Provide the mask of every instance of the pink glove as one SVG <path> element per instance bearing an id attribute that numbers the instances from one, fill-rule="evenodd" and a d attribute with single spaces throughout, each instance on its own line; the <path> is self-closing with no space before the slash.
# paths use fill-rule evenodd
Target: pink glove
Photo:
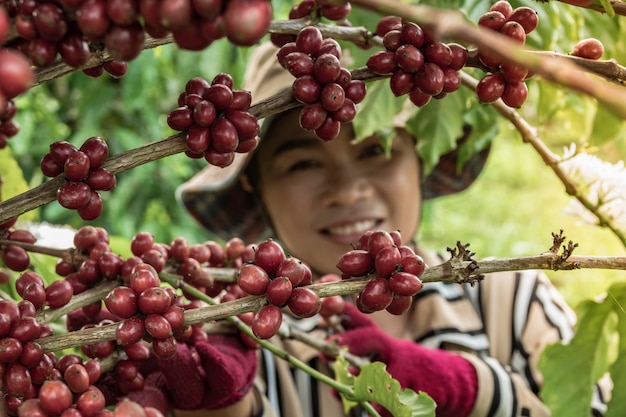
<path id="1" fill-rule="evenodd" d="M 470 362 L 458 355 L 443 350 L 426 348 L 412 341 L 396 339 L 385 333 L 366 315 L 362 313 L 353 305 L 347 303 L 344 312 L 347 317 L 343 324 L 347 331 L 331 337 L 340 345 L 348 347 L 349 351 L 358 356 L 367 357 L 374 361 L 384 362 L 387 366 L 387 371 L 398 380 L 403 388 L 409 388 L 416 392 L 423 391 L 429 394 L 437 404 L 437 417 L 465 417 L 469 415 L 473 407 L 477 393 L 478 383 L 476 372 Z"/>
<path id="2" fill-rule="evenodd" d="M 212 409 L 221 408 L 235 403 L 242 399 L 251 390 L 256 373 L 257 365 L 256 350 L 246 346 L 238 335 L 209 335 L 209 342 L 197 342 L 192 348 L 182 342 L 178 344 L 176 355 L 168 360 L 159 360 L 158 365 L 164 378 L 173 408 L 190 410 L 201 409 Z"/>

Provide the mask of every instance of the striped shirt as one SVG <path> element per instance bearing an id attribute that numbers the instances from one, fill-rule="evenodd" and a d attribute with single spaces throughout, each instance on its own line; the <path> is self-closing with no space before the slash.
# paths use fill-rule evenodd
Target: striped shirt
<path id="1" fill-rule="evenodd" d="M 550 412 L 540 399 L 539 392 L 542 385 L 542 377 L 537 368 L 538 359 L 545 346 L 558 341 L 568 341 L 572 336 L 576 317 L 560 294 L 543 273 L 535 271 L 489 273 L 484 280 L 474 286 L 448 283 L 427 283 L 416 297 L 409 313 L 407 337 L 425 346 L 451 351 L 463 356 L 474 365 L 478 376 L 478 394 L 470 417 L 505 417 L 522 416 L 537 417 L 550 416 Z M 263 416 L 293 417 L 345 417 L 341 403 L 329 387 L 312 379 L 307 373 L 293 368 L 268 352 L 262 351 L 260 357 L 260 371 L 256 387 L 264 402 Z M 318 352 L 300 342 L 274 340 L 289 353 L 322 371 L 330 373 L 325 363 L 318 358 Z M 609 390 L 607 384 L 595 386 L 593 402 L 590 406 L 590 415 L 602 417 Z M 315 319 L 296 321 L 302 329 L 323 337 Z M 442 260 L 431 254 L 420 253 L 429 265 L 441 264 Z M 356 410 L 352 415 L 358 416 L 360 412 Z"/>

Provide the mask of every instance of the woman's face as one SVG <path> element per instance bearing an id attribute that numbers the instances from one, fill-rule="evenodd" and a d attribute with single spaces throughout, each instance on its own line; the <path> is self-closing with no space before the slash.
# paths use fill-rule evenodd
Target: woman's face
<path id="1" fill-rule="evenodd" d="M 343 125 L 338 137 L 328 142 L 321 141 L 313 132 L 303 130 L 298 123 L 299 110 L 292 110 L 274 122 L 267 138 L 257 153 L 260 177 L 256 180 L 264 204 L 278 238 L 285 246 L 288 253 L 304 261 L 318 274 L 337 273 L 336 265 L 341 255 L 350 250 L 352 246 L 365 231 L 370 229 L 399 230 L 407 243 L 417 230 L 420 215 L 421 199 L 419 180 L 419 164 L 412 139 L 404 132 L 393 140 L 389 158 L 385 153 L 378 137 L 371 137 L 357 144 L 352 144 L 353 130 L 351 125 Z"/>

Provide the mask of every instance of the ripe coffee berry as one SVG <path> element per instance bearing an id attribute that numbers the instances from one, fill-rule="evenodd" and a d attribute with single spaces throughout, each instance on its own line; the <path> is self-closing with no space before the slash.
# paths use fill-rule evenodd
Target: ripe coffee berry
<path id="1" fill-rule="evenodd" d="M 385 309 L 391 302 L 393 298 L 393 293 L 387 280 L 381 277 L 377 277 L 368 282 L 363 290 L 359 295 L 361 305 L 368 311 L 372 312 Z"/>
<path id="2" fill-rule="evenodd" d="M 267 272 L 267 274 L 271 277 L 275 276 L 276 271 L 281 262 L 286 258 L 285 252 L 280 244 L 273 240 L 267 240 L 260 243 L 257 247 L 255 255 L 255 264 Z"/>
<path id="3" fill-rule="evenodd" d="M 571 55 L 579 57 L 593 60 L 597 60 L 601 58 L 604 53 L 604 47 L 601 41 L 597 39 L 593 38 L 588 38 L 579 41 L 572 50 Z"/>
<path id="4" fill-rule="evenodd" d="M 278 276 L 268 283 L 266 290 L 266 296 L 269 303 L 280 307 L 284 306 L 287 302 L 292 294 L 293 288 L 292 284 L 289 278 L 281 276 Z"/>
<path id="5" fill-rule="evenodd" d="M 287 304 L 292 313 L 298 317 L 304 318 L 313 316 L 319 312 L 321 307 L 321 300 L 318 294 L 306 287 L 297 287 L 299 288 L 294 288 Z"/>
<path id="6" fill-rule="evenodd" d="M 270 277 L 266 270 L 259 265 L 251 264 L 244 264 L 240 269 L 237 277 L 237 281 L 242 290 L 251 295 L 261 295 L 265 294 L 266 289 L 270 281 Z"/>
<path id="7" fill-rule="evenodd" d="M 341 272 L 347 275 L 357 277 L 367 275 L 374 267 L 374 259 L 370 253 L 366 250 L 358 249 L 354 249 L 342 255 L 338 262 L 337 267 Z"/>
<path id="8" fill-rule="evenodd" d="M 252 331 L 255 336 L 261 339 L 269 339 L 277 333 L 282 323 L 282 313 L 279 307 L 272 305 L 266 305 L 256 312 L 250 325 Z"/>

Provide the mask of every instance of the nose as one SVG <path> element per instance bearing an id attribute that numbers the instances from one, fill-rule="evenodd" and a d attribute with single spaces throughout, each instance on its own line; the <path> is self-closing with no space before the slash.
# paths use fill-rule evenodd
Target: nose
<path id="1" fill-rule="evenodd" d="M 374 195 L 375 189 L 374 185 L 369 177 L 353 172 L 349 172 L 345 170 L 338 169 L 335 175 L 330 176 L 329 180 L 321 197 L 323 204 L 328 207 L 335 206 L 349 206 L 361 200 L 370 198 Z"/>

